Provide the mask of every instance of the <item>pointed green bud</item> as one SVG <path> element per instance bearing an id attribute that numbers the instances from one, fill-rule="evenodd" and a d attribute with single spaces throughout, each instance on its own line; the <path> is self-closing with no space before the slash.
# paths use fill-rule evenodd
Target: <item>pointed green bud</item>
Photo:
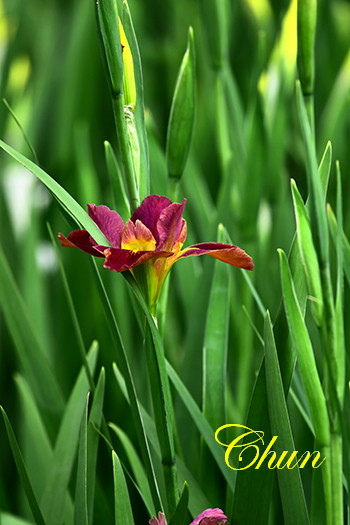
<path id="1" fill-rule="evenodd" d="M 296 221 L 297 237 L 302 266 L 303 266 L 307 284 L 308 294 L 311 304 L 313 316 L 318 326 L 321 326 L 323 318 L 323 299 L 320 272 L 317 254 L 313 241 L 311 229 L 308 214 L 302 198 L 295 182 L 292 178 L 291 185 L 292 193 L 295 217 Z"/>
<path id="2" fill-rule="evenodd" d="M 187 48 L 184 56 L 182 62 L 178 76 L 173 99 L 168 126 L 166 152 L 168 171 L 169 176 L 179 180 L 183 173 L 187 159 L 190 147 L 195 117 L 195 96 L 196 86 L 195 63 L 195 55 L 193 35 L 193 31 L 191 27 L 189 30 Z"/>
<path id="3" fill-rule="evenodd" d="M 315 63 L 314 56 L 315 37 L 317 16 L 317 0 L 298 0 L 298 69 L 303 95 L 312 95 L 314 90 Z"/>

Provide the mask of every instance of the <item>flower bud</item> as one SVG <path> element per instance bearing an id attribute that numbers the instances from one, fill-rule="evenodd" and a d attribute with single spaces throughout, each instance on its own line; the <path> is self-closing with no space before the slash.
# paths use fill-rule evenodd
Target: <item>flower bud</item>
<path id="1" fill-rule="evenodd" d="M 124 105 L 130 107 L 134 109 L 136 105 L 136 88 L 135 81 L 134 66 L 133 59 L 130 46 L 127 39 L 123 26 L 120 19 L 118 17 L 119 27 L 120 40 L 122 48 L 123 72 L 123 81 L 124 101 Z"/>

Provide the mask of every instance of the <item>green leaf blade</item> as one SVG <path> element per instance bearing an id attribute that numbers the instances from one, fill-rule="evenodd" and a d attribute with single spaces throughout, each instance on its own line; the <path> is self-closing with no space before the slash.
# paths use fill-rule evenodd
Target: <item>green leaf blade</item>
<path id="1" fill-rule="evenodd" d="M 158 509 L 155 509 L 152 500 L 151 494 L 149 488 L 147 478 L 143 466 L 131 441 L 126 433 L 120 428 L 111 422 L 109 425 L 118 437 L 126 454 L 134 476 L 137 487 L 140 493 L 150 515 L 156 515 Z"/>
<path id="2" fill-rule="evenodd" d="M 99 440 L 100 436 L 98 430 L 100 429 L 103 419 L 103 406 L 105 390 L 105 371 L 102 367 L 94 393 L 92 404 L 88 421 L 87 434 L 87 493 L 88 515 L 88 523 L 93 523 L 93 515 L 96 478 L 96 473 L 98 449 Z"/>
<path id="3" fill-rule="evenodd" d="M 269 415 L 272 435 L 279 436 L 273 447 L 279 457 L 283 451 L 294 451 L 295 447 L 283 386 L 270 316 L 268 312 L 265 319 L 265 367 Z M 278 478 L 283 508 L 284 520 L 285 525 L 293 525 L 297 523 L 309 524 L 309 520 L 299 468 L 291 470 L 287 469 L 278 469 Z"/>
<path id="4" fill-rule="evenodd" d="M 102 233 L 93 221 L 72 196 L 42 169 L 13 148 L 1 140 L 0 141 L 0 147 L 35 175 L 50 190 L 60 203 L 64 207 L 77 223 L 87 230 L 98 243 L 109 246 L 109 244 Z"/>
<path id="5" fill-rule="evenodd" d="M 228 332 L 229 320 L 230 278 L 231 278 L 230 267 L 218 261 L 215 264 L 215 269 L 208 308 L 203 349 L 203 411 L 204 415 L 214 429 L 218 428 L 226 418 L 226 409 L 225 392 L 227 361 Z M 218 230 L 218 242 L 222 243 L 227 242 L 227 233 L 221 224 Z"/>
<path id="6" fill-rule="evenodd" d="M 281 275 L 284 303 L 291 336 L 294 345 L 297 352 L 300 368 L 301 375 L 310 406 L 317 441 L 323 446 L 329 446 L 330 434 L 329 421 L 325 398 L 318 373 L 311 343 L 300 309 L 296 295 L 293 282 L 286 255 L 282 250 L 279 250 L 280 259 Z"/>
<path id="7" fill-rule="evenodd" d="M 20 476 L 28 501 L 30 507 L 34 518 L 37 525 L 45 525 L 45 521 L 41 510 L 39 506 L 34 493 L 24 464 L 22 455 L 17 442 L 12 426 L 4 409 L 0 406 L 6 429 L 11 448 L 18 472 Z"/>
<path id="8" fill-rule="evenodd" d="M 170 520 L 169 525 L 185 525 L 186 516 L 187 514 L 187 510 L 189 499 L 189 488 L 187 483 L 185 481 L 183 488 L 178 504 L 173 515 Z"/>
<path id="9" fill-rule="evenodd" d="M 41 504 L 46 521 L 52 525 L 60 525 L 63 521 L 66 495 L 76 453 L 80 427 L 86 403 L 86 397 L 89 387 L 89 383 L 84 368 L 82 368 L 77 379 L 66 407 L 59 431 L 56 442 L 51 466 L 46 484 L 46 489 L 43 495 Z M 93 373 L 96 364 L 98 349 L 96 341 L 92 345 L 87 357 L 91 373 Z"/>
<path id="10" fill-rule="evenodd" d="M 26 375 L 36 398 L 42 406 L 53 412 L 59 412 L 63 406 L 63 395 L 43 349 L 41 345 L 39 334 L 34 329 L 30 315 L 16 283 L 9 264 L 0 246 L 0 304 L 6 321 L 15 344 L 19 361 L 26 373 Z"/>
<path id="11" fill-rule="evenodd" d="M 317 324 L 321 327 L 323 315 L 323 298 L 320 272 L 317 255 L 314 245 L 308 215 L 301 196 L 294 180 L 292 180 L 291 184 L 294 209 L 296 219 L 298 244 L 308 286 L 308 293 L 312 302 L 312 311 Z"/>
<path id="12" fill-rule="evenodd" d="M 75 495 L 74 516 L 74 521 L 75 525 L 89 525 L 88 514 L 87 489 L 87 422 L 88 416 L 89 394 L 88 392 L 86 403 L 85 411 L 82 419 L 80 431 L 78 456 L 78 460 Z"/>
<path id="13" fill-rule="evenodd" d="M 130 500 L 128 491 L 122 467 L 119 459 L 116 453 L 112 451 L 113 470 L 114 484 L 114 493 L 115 515 L 115 525 L 135 525 L 134 522 Z"/>

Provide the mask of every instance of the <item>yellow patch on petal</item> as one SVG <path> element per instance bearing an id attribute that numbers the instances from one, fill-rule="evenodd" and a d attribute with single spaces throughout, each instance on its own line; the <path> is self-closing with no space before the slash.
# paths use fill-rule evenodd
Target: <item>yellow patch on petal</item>
<path id="1" fill-rule="evenodd" d="M 120 39 L 122 47 L 123 70 L 124 100 L 125 105 L 130 106 L 134 109 L 136 105 L 136 89 L 135 80 L 133 59 L 131 49 L 128 41 L 122 24 L 120 18 L 118 18 L 119 26 Z"/>
<path id="2" fill-rule="evenodd" d="M 182 228 L 178 240 L 177 238 L 177 242 L 173 245 L 172 250 L 175 253 L 173 254 L 178 254 L 180 251 L 186 239 L 187 235 L 187 224 L 185 220 L 183 218 L 182 223 Z"/>
<path id="3" fill-rule="evenodd" d="M 122 233 L 121 242 L 121 248 L 123 249 L 132 250 L 133 252 L 144 251 L 154 251 L 156 247 L 156 242 L 150 230 L 139 220 L 134 223 L 129 220 L 125 225 Z"/>

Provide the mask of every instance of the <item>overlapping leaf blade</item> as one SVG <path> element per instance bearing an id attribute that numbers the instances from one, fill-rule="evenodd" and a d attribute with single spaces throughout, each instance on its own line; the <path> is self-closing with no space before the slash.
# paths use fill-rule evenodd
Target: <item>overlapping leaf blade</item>
<path id="1" fill-rule="evenodd" d="M 283 386 L 270 316 L 267 312 L 265 320 L 265 367 L 269 415 L 272 435 L 279 436 L 273 447 L 277 454 L 278 459 L 284 451 L 295 451 L 295 446 Z M 309 519 L 299 469 L 290 470 L 281 468 L 278 472 L 278 479 L 283 507 L 284 523 L 292 525 L 298 522 L 308 525 Z"/>

